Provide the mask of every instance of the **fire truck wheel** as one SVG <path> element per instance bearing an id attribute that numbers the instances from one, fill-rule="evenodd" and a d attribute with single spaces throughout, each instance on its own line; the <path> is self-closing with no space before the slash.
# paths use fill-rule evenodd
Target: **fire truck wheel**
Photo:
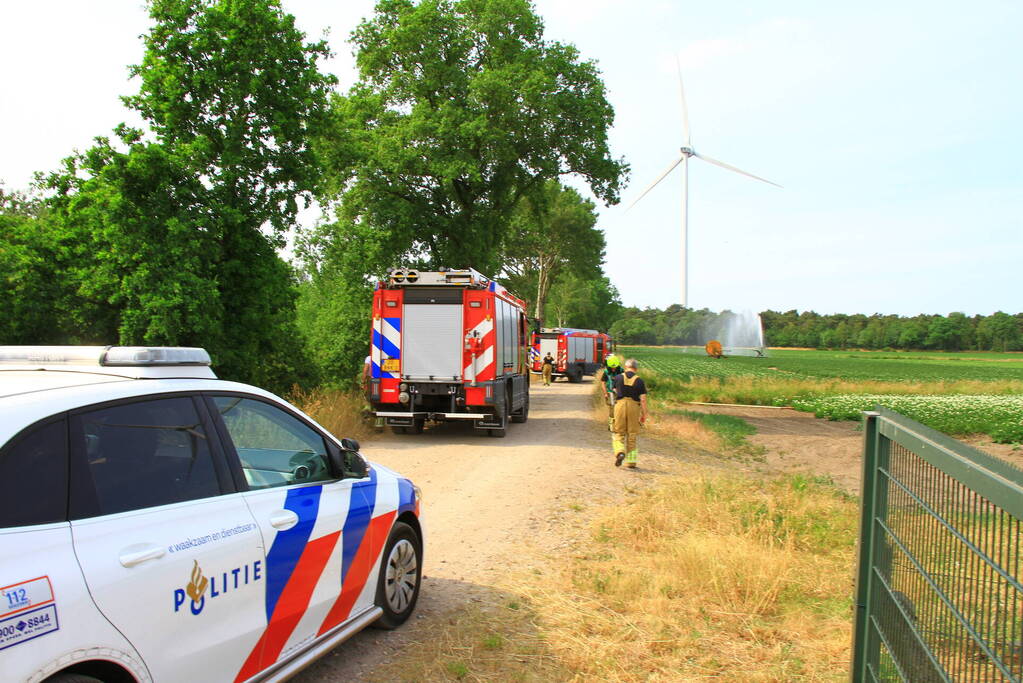
<path id="1" fill-rule="evenodd" d="M 577 383 L 581 381 L 582 375 L 580 368 L 575 368 L 567 372 L 567 378 L 570 383 Z"/>

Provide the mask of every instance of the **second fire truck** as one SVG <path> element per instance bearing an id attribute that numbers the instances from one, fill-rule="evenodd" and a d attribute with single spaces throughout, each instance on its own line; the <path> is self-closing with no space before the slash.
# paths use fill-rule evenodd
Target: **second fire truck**
<path id="1" fill-rule="evenodd" d="M 440 421 L 466 420 L 492 436 L 505 437 L 508 422 L 525 422 L 529 411 L 528 330 L 525 304 L 498 283 L 471 269 L 428 271 L 398 268 L 390 270 L 386 281 L 379 283 L 374 294 L 368 396 L 376 416 L 383 418 L 390 427 L 406 431 L 421 432 L 427 420 Z"/>
<path id="2" fill-rule="evenodd" d="M 567 328 L 543 328 L 538 332 L 533 332 L 530 352 L 531 370 L 535 373 L 542 372 L 542 360 L 549 351 L 555 360 L 553 375 L 567 377 L 571 383 L 580 381 L 583 375 L 594 375 L 603 364 L 605 359 L 612 351 L 612 340 L 608 335 L 594 330 Z"/>

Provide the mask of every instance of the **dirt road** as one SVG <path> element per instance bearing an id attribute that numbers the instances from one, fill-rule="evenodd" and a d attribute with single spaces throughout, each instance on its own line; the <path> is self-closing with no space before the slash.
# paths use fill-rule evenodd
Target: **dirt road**
<path id="1" fill-rule="evenodd" d="M 556 382 L 550 387 L 532 384 L 530 414 L 527 423 L 510 425 L 505 439 L 475 435 L 470 425 L 447 423 L 429 428 L 422 434 L 385 435 L 365 444 L 362 452 L 371 460 L 391 467 L 414 480 L 423 490 L 423 520 L 427 530 L 423 587 L 417 610 L 410 622 L 392 633 L 369 629 L 347 642 L 295 679 L 306 682 L 361 680 L 380 661 L 407 641 L 424 638 L 443 623 L 444 615 L 474 600 L 485 600 L 488 587 L 499 574 L 528 567 L 540 551 L 565 546 L 573 533 L 588 526 L 587 509 L 655 482 L 685 466 L 684 461 L 703 462 L 710 459 L 696 454 L 681 457 L 678 447 L 656 446 L 652 440 L 641 441 L 639 469 L 614 468 L 608 432 L 594 419 L 591 401 L 592 379 L 579 383 Z"/>

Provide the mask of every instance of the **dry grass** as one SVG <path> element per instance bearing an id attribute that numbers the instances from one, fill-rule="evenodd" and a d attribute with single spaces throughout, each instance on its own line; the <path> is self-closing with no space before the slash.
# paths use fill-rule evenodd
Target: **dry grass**
<path id="1" fill-rule="evenodd" d="M 364 440 L 373 433 L 371 424 L 366 417 L 366 401 L 360 392 L 321 388 L 305 391 L 296 388 L 290 398 L 291 402 L 314 419 L 321 425 L 337 437 Z"/>
<path id="2" fill-rule="evenodd" d="M 651 435 L 677 440 L 705 451 L 724 454 L 727 449 L 724 439 L 716 432 L 701 422 L 681 415 L 671 414 L 660 409 L 669 404 L 651 399 L 648 406 L 649 414 L 644 430 Z M 602 385 L 598 380 L 594 383 L 593 404 L 593 417 L 599 423 L 606 424 L 610 415 L 608 406 L 605 402 Z"/>
<path id="3" fill-rule="evenodd" d="M 367 680 L 380 683 L 438 681 L 469 681 L 482 683 L 509 681 L 536 683 L 573 680 L 574 676 L 549 649 L 536 623 L 538 617 L 534 606 L 521 597 L 495 591 L 492 597 L 493 603 L 489 608 L 470 606 L 449 617 L 446 627 L 430 629 L 425 639 L 404 646 L 401 654 L 374 670 Z"/>
<path id="4" fill-rule="evenodd" d="M 662 414 L 654 412 L 649 417 L 647 427 L 652 434 L 680 440 L 705 451 L 722 452 L 725 448 L 722 437 L 699 421 L 676 415 Z"/>
<path id="5" fill-rule="evenodd" d="M 596 515 L 591 537 L 541 572 L 507 576 L 490 610 L 474 609 L 450 619 L 446 628 L 431 630 L 429 640 L 414 645 L 379 674 L 378 680 L 561 681 L 692 681 L 712 678 L 731 681 L 818 681 L 847 679 L 850 646 L 852 575 L 857 516 L 857 504 L 826 483 L 798 476 L 759 482 L 736 475 L 714 475 L 687 481 L 681 479 Z"/>
<path id="6" fill-rule="evenodd" d="M 736 478 L 719 477 L 675 484 L 640 497 L 624 511 L 613 511 L 595 524 L 594 544 L 565 570 L 557 590 L 544 589 L 535 600 L 550 630 L 547 641 L 579 675 L 611 681 L 684 680 L 718 677 L 728 680 L 828 680 L 846 676 L 851 622 L 850 603 L 856 506 L 828 487 L 801 478 L 762 483 Z"/>

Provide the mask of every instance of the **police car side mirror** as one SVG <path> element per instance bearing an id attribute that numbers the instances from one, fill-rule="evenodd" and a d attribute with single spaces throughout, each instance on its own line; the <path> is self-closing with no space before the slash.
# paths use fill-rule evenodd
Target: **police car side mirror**
<path id="1" fill-rule="evenodd" d="M 365 459 L 357 452 L 353 451 L 344 451 L 343 455 L 345 459 L 345 476 L 360 479 L 369 475 L 369 465 Z"/>
<path id="2" fill-rule="evenodd" d="M 366 477 L 369 472 L 369 465 L 358 452 L 359 445 L 357 441 L 345 438 L 341 440 L 342 450 L 331 448 L 329 452 L 329 457 L 332 474 L 337 478 L 353 478 L 360 479 Z"/>

